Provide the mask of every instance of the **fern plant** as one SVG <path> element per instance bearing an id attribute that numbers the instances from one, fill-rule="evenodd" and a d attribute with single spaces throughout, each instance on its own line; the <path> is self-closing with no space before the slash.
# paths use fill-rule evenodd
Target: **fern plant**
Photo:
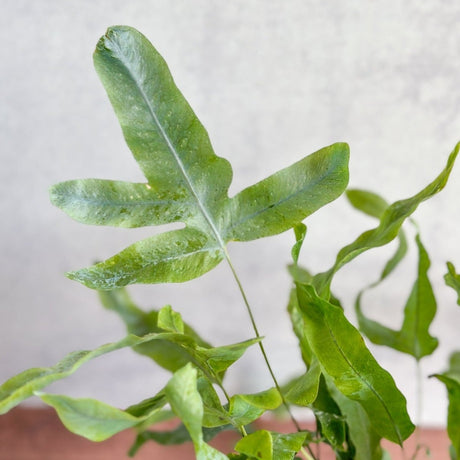
<path id="1" fill-rule="evenodd" d="M 387 457 L 381 446 L 382 438 L 401 445 L 415 429 L 407 411 L 405 398 L 389 373 L 380 366 L 363 341 L 363 334 L 371 341 L 413 356 L 417 362 L 434 351 L 439 343 L 428 331 L 436 311 L 436 302 L 428 275 L 429 257 L 418 232 L 415 240 L 419 255 L 417 276 L 404 310 L 404 320 L 400 330 L 391 329 L 367 317 L 362 306 L 365 293 L 392 273 L 407 252 L 407 238 L 402 227 L 421 203 L 436 194 L 445 186 L 460 148 L 459 143 L 448 158 L 445 168 L 428 186 L 410 198 L 388 204 L 377 194 L 361 190 L 346 190 L 346 196 L 354 207 L 378 219 L 379 223 L 339 251 L 334 265 L 324 273 L 312 274 L 297 263 L 306 232 L 303 220 L 344 193 L 347 188 L 349 148 L 344 142 L 327 146 L 229 198 L 228 191 L 233 176 L 229 161 L 215 155 L 207 133 L 176 86 L 165 62 L 144 36 L 128 26 L 111 27 L 100 40 L 94 54 L 94 64 L 118 118 L 127 143 L 147 180 L 143 183 L 93 179 L 67 181 L 51 187 L 51 202 L 77 221 L 87 224 L 132 228 L 182 222 L 183 228 L 154 235 L 132 245 L 105 261 L 66 275 L 99 292 L 103 306 L 119 315 L 127 327 L 128 337 L 92 350 L 71 353 L 53 367 L 28 369 L 0 386 L 0 413 L 4 413 L 34 394 L 53 407 L 68 430 L 97 442 L 132 427 L 138 433 L 129 455 L 133 455 L 147 441 L 170 444 L 193 441 L 197 459 L 268 459 L 318 458 L 313 445 L 320 442 L 329 444 L 339 459 L 379 460 Z M 295 236 L 290 271 L 293 281 L 288 310 L 305 365 L 305 373 L 281 386 L 273 371 L 247 297 L 230 258 L 227 243 L 234 241 L 244 242 L 292 230 Z M 255 336 L 239 343 L 214 347 L 196 333 L 170 306 L 146 312 L 134 304 L 124 286 L 136 283 L 179 283 L 197 278 L 224 261 L 228 264 L 239 288 Z M 75 372 L 87 360 L 129 346 L 173 373 L 159 393 L 123 410 L 96 400 L 44 393 L 44 387 Z M 365 251 L 388 244 L 396 238 L 400 243 L 376 283 L 359 291 L 356 302 L 359 330 L 348 320 L 338 298 L 330 291 L 333 278 L 338 270 Z M 269 389 L 256 394 L 228 394 L 224 379 L 229 367 L 252 345 L 258 346 L 272 378 Z M 435 375 L 447 388 L 450 397 L 448 420 L 453 459 L 460 454 L 460 375 L 458 354 L 453 355 L 449 371 Z M 250 427 L 265 413 L 284 407 L 297 429 L 288 435 Z M 232 452 L 221 453 L 207 442 L 222 430 L 236 430 L 241 435 Z M 309 407 L 315 416 L 316 430 L 304 430 L 291 413 L 291 406 Z M 154 425 L 171 417 L 178 417 L 183 424 L 171 432 L 156 431 Z M 460 294 L 460 277 L 449 262 L 445 282 Z"/>

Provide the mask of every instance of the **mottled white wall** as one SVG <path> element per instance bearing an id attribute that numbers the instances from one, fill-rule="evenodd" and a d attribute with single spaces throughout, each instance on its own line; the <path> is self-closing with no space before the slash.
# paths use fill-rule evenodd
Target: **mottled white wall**
<path id="1" fill-rule="evenodd" d="M 146 34 L 168 62 L 177 83 L 208 130 L 217 153 L 231 160 L 235 171 L 232 193 L 334 141 L 347 141 L 351 146 L 350 186 L 375 189 L 389 200 L 409 197 L 437 175 L 460 135 L 460 3 L 456 1 L 391 1 L 235 0 L 228 2 L 205 0 L 139 0 L 53 1 L 3 0 L 0 18 L 0 230 L 0 381 L 28 367 L 52 364 L 72 349 L 90 348 L 120 338 L 125 331 L 116 317 L 102 310 L 93 292 L 63 277 L 63 272 L 109 256 L 150 231 L 86 227 L 74 222 L 49 204 L 47 188 L 56 181 L 84 177 L 143 180 L 123 140 L 119 126 L 92 66 L 91 52 L 108 25 L 131 24 Z M 293 238 L 289 233 L 253 243 L 231 245 L 230 250 L 247 291 L 276 373 L 288 377 L 303 369 L 284 309 L 290 283 L 285 270 Z M 433 263 L 430 273 L 439 299 L 439 313 L 431 331 L 442 340 L 438 353 L 422 362 L 424 376 L 444 369 L 449 351 L 458 347 L 460 311 L 453 292 L 443 285 L 446 259 L 453 260 L 460 267 L 460 168 L 457 164 L 451 182 L 440 196 L 422 205 L 416 216 Z M 216 345 L 251 337 L 247 315 L 228 268 L 223 265 L 200 279 L 180 286 L 141 286 L 131 289 L 135 298 L 145 307 L 169 303 Z M 52 387 L 53 391 L 96 397 L 122 407 L 150 395 L 162 386 L 168 376 L 146 360 L 125 349 L 86 365 L 74 376 Z M 343 198 L 309 219 L 309 235 L 300 261 L 314 270 L 328 269 L 337 250 L 375 222 L 352 211 Z M 416 257 L 413 245 L 410 259 L 384 287 L 367 295 L 369 313 L 397 327 L 414 272 Z M 353 319 L 353 298 L 359 288 L 377 277 L 389 249 L 368 252 L 338 275 L 334 287 Z M 230 391 L 257 391 L 271 384 L 255 349 L 227 376 Z M 383 366 L 395 373 L 396 380 L 409 397 L 410 411 L 415 412 L 413 361 L 383 348 L 372 348 Z M 441 383 L 425 382 L 424 422 L 443 424 L 447 398 Z"/>

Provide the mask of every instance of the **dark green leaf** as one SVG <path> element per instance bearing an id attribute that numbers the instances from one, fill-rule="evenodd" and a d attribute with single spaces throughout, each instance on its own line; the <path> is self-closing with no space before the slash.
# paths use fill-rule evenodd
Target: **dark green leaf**
<path id="1" fill-rule="evenodd" d="M 348 427 L 350 437 L 354 450 L 354 460 L 382 460 L 383 451 L 380 445 L 381 438 L 372 427 L 372 424 L 368 415 L 360 404 L 345 396 L 335 388 L 333 384 L 329 382 L 329 390 L 332 392 L 334 399 L 340 408 Z"/>
<path id="2" fill-rule="evenodd" d="M 342 309 L 331 304 L 318 296 L 312 286 L 304 285 L 297 285 L 297 290 L 300 309 L 303 315 L 303 322 L 305 329 L 305 333 L 312 350 L 320 362 L 323 372 L 331 378 L 334 384 L 340 392 L 351 399 L 358 401 L 372 418 L 374 429 L 379 435 L 399 444 L 411 434 L 414 428 L 407 413 L 406 406 L 406 400 L 396 387 L 391 375 L 380 367 L 366 347 L 360 334 L 348 321 L 345 317 Z"/>
<path id="3" fill-rule="evenodd" d="M 417 276 L 404 310 L 404 320 L 400 330 L 394 330 L 368 318 L 363 314 L 361 306 L 361 293 L 358 297 L 356 303 L 356 311 L 361 331 L 374 343 L 387 346 L 413 356 L 418 360 L 425 356 L 429 355 L 437 348 L 438 340 L 429 334 L 429 328 L 435 316 L 437 306 L 432 287 L 428 275 L 428 270 L 431 262 L 418 234 L 416 240 L 419 253 L 419 258 Z"/>
<path id="4" fill-rule="evenodd" d="M 91 268 L 70 272 L 69 277 L 95 289 L 110 289 L 133 283 L 183 282 L 202 275 L 216 266 L 223 258 L 227 258 L 226 243 L 231 240 L 249 240 L 280 233 L 296 225 L 313 212 L 336 198 L 344 191 L 348 178 L 348 145 L 339 143 L 326 147 L 250 187 L 230 199 L 228 193 L 233 173 L 228 162 L 214 154 L 207 133 L 174 83 L 166 63 L 144 36 L 134 29 L 123 26 L 110 27 L 99 42 L 94 55 L 95 66 L 121 125 L 125 139 L 147 180 L 147 185 L 101 180 L 68 181 L 51 188 L 51 201 L 76 219 L 89 224 L 133 227 L 181 221 L 187 228 L 154 236 L 134 244 L 115 256 Z"/>
<path id="5" fill-rule="evenodd" d="M 451 262 L 447 262 L 447 265 L 448 271 L 444 277 L 446 285 L 447 285 L 453 288 L 457 292 L 458 296 L 457 304 L 460 305 L 460 274 L 457 274 L 454 266 Z"/>
<path id="6" fill-rule="evenodd" d="M 452 450 L 455 452 L 453 458 L 460 458 L 460 352 L 456 352 L 451 355 L 449 369 L 445 372 L 441 374 L 436 374 L 433 376 L 445 384 L 447 390 L 449 403 L 448 409 L 447 430 L 450 440 L 452 443 Z"/>

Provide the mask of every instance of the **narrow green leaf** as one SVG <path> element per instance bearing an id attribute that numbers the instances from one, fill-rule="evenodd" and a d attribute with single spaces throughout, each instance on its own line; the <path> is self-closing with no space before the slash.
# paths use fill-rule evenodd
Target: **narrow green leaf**
<path id="1" fill-rule="evenodd" d="M 297 284 L 297 290 L 300 310 L 303 314 L 305 332 L 312 350 L 318 359 L 324 373 L 330 377 L 339 391 L 346 396 L 360 403 L 368 414 L 372 416 L 374 428 L 379 435 L 394 442 L 401 444 L 413 431 L 414 427 L 409 418 L 406 408 L 406 400 L 396 387 L 393 379 L 389 373 L 380 367 L 372 355 L 366 347 L 360 334 L 347 320 L 342 310 L 319 297 L 312 286 Z"/>
<path id="2" fill-rule="evenodd" d="M 444 277 L 446 285 L 447 285 L 453 288 L 457 292 L 458 296 L 457 304 L 460 305 L 460 274 L 457 274 L 454 266 L 451 262 L 447 262 L 447 267 L 448 271 L 445 275 Z"/>
<path id="3" fill-rule="evenodd" d="M 240 394 L 232 396 L 230 400 L 228 412 L 233 424 L 237 426 L 247 425 L 258 419 L 265 411 L 277 409 L 282 403 L 282 399 L 277 389 L 275 387 L 268 390 L 254 394 Z"/>
<path id="4" fill-rule="evenodd" d="M 66 396 L 36 393 L 46 404 L 54 408 L 62 422 L 69 431 L 84 437 L 92 441 L 102 441 L 125 429 L 134 427 L 142 422 L 149 417 L 153 413 L 148 413 L 139 418 L 132 415 L 127 412 L 113 407 L 109 405 L 93 399 L 83 398 L 79 399 L 71 398 Z M 152 411 L 159 411 L 160 407 L 156 407 Z M 165 400 L 162 405 L 166 404 Z"/>
<path id="5" fill-rule="evenodd" d="M 70 272 L 66 275 L 71 279 L 76 280 L 93 289 L 108 290 L 134 283 L 152 283 L 183 282 L 202 275 L 216 266 L 224 257 L 222 251 L 201 232 L 190 228 L 186 228 L 156 235 L 135 243 L 106 261 L 85 269 Z"/>
<path id="6" fill-rule="evenodd" d="M 164 332 L 158 325 L 158 317 L 159 313 L 156 309 L 146 312 L 135 305 L 125 288 L 120 288 L 108 291 L 98 291 L 99 296 L 102 303 L 105 308 L 118 314 L 125 324 L 128 332 L 140 336 L 154 332 Z M 190 361 L 190 356 L 188 352 L 176 344 L 166 340 L 156 340 L 141 344 L 133 348 L 137 352 L 149 357 L 162 367 L 173 372 L 181 368 Z M 203 340 L 189 325 L 184 324 L 184 334 L 189 337 L 198 345 L 207 348 L 212 346 Z"/>
<path id="7" fill-rule="evenodd" d="M 203 404 L 197 388 L 197 372 L 190 363 L 181 369 L 175 372 L 173 376 L 165 387 L 165 393 L 172 409 L 181 420 L 187 429 L 193 442 L 197 456 L 197 460 L 223 460 L 228 458 L 224 455 L 205 443 L 203 437 L 202 429 L 203 409 Z"/>
<path id="8" fill-rule="evenodd" d="M 259 460 L 273 460 L 273 439 L 271 433 L 265 430 L 259 430 L 242 438 L 235 446 L 235 450 L 240 453 L 248 456 L 252 459 L 253 458 Z"/>
<path id="9" fill-rule="evenodd" d="M 337 143 L 313 153 L 300 161 L 247 188 L 229 201 L 231 221 L 224 234 L 226 240 L 246 241 L 277 234 L 285 231 L 302 221 L 308 216 L 326 204 L 336 199 L 344 190 L 348 182 L 348 167 L 349 149 L 347 144 Z"/>
<path id="10" fill-rule="evenodd" d="M 74 219 L 85 224 L 113 226 L 131 228 L 153 225 L 159 225 L 178 221 L 182 221 L 191 217 L 190 212 L 192 204 L 189 198 L 179 189 L 158 192 L 150 184 L 94 179 L 65 181 L 50 188 L 50 198 L 52 203 L 61 209 Z"/>
<path id="11" fill-rule="evenodd" d="M 336 258 L 334 265 L 328 271 L 319 274 L 315 276 L 314 285 L 317 291 L 321 295 L 328 295 L 332 279 L 335 273 L 342 267 L 360 254 L 372 248 L 382 246 L 393 240 L 398 234 L 402 224 L 417 208 L 422 202 L 430 198 L 443 189 L 446 184 L 455 161 L 460 149 L 460 144 L 459 142 L 449 156 L 446 166 L 436 178 L 431 183 L 418 193 L 410 198 L 395 202 L 386 209 L 381 216 L 380 223 L 377 227 L 362 234 L 353 242 L 340 250 Z"/>
<path id="12" fill-rule="evenodd" d="M 432 287 L 428 275 L 428 270 L 431 262 L 418 234 L 416 239 L 419 255 L 417 278 L 414 284 L 404 310 L 404 320 L 400 330 L 394 330 L 367 318 L 362 311 L 361 304 L 361 295 L 357 297 L 356 306 L 357 317 L 361 331 L 374 343 L 387 346 L 413 356 L 418 360 L 425 356 L 430 355 L 437 348 L 438 340 L 429 334 L 429 328 L 436 314 L 437 306 Z"/>
<path id="13" fill-rule="evenodd" d="M 132 347 L 152 340 L 156 340 L 166 338 L 169 334 L 150 334 L 143 337 L 138 337 L 134 335 L 130 335 L 118 342 L 103 345 L 92 351 L 78 351 L 70 353 L 62 360 L 54 366 L 42 368 L 33 368 L 25 371 L 11 378 L 0 387 L 0 414 L 6 413 L 18 404 L 46 386 L 56 381 L 64 378 L 75 372 L 81 365 L 90 360 L 107 353 L 126 347 Z"/>
<path id="14" fill-rule="evenodd" d="M 170 305 L 164 307 L 159 311 L 158 320 L 158 327 L 166 331 L 171 332 L 175 332 L 180 334 L 184 334 L 184 324 L 180 314 L 172 310 Z"/>
<path id="15" fill-rule="evenodd" d="M 454 453 L 453 458 L 460 458 L 460 352 L 455 352 L 451 355 L 450 360 L 449 368 L 445 373 L 432 375 L 445 384 L 447 390 L 449 403 L 448 409 L 447 426 L 448 435 L 452 444 L 452 449 Z"/>

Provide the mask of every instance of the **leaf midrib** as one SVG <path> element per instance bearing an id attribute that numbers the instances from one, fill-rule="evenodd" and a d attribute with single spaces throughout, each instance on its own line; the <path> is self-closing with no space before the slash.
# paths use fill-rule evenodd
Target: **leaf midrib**
<path id="1" fill-rule="evenodd" d="M 164 140 L 168 149 L 174 158 L 185 181 L 187 187 L 198 204 L 200 210 L 211 229 L 224 254 L 226 253 L 225 248 L 225 244 L 216 226 L 204 204 L 200 199 L 188 174 L 180 158 L 178 153 L 172 143 L 160 122 L 140 82 L 136 78 L 130 67 L 125 63 L 130 61 L 123 53 L 119 45 L 114 40 L 112 42 L 118 50 L 120 56 L 126 59 L 121 61 L 138 89 L 146 105 L 154 123 L 158 128 L 161 136 Z"/>

